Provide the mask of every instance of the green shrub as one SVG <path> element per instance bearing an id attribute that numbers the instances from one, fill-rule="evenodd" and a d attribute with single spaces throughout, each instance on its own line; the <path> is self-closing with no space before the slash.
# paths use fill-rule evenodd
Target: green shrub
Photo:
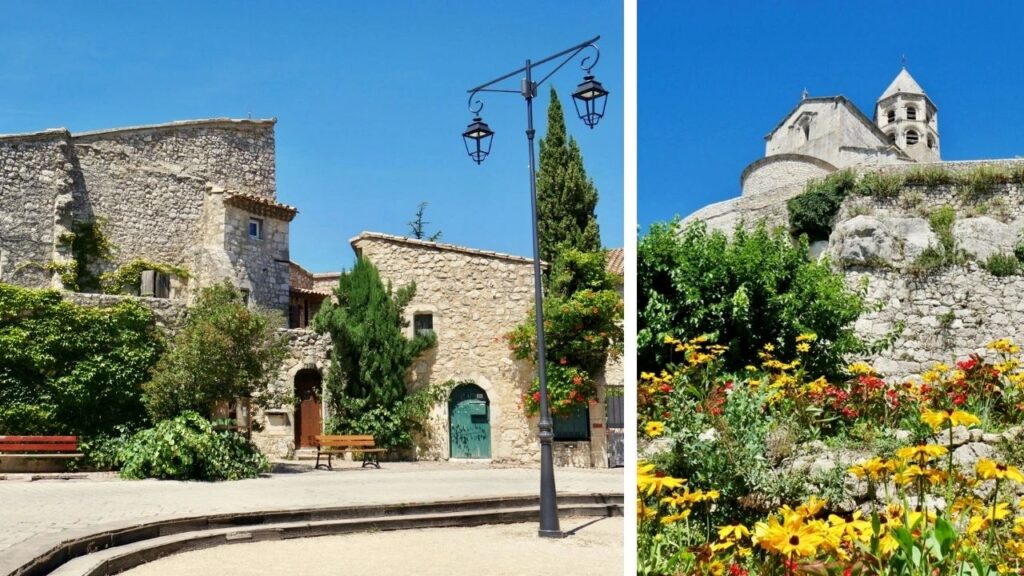
<path id="1" fill-rule="evenodd" d="M 724 359 L 728 371 L 740 372 L 769 343 L 779 347 L 777 354 L 783 362 L 795 358 L 795 337 L 808 331 L 818 336 L 818 350 L 809 369 L 821 374 L 835 374 L 843 364 L 841 357 L 864 346 L 854 333 L 852 325 L 866 307 L 860 295 L 848 288 L 842 275 L 833 272 L 827 262 L 809 262 L 806 240 L 795 247 L 784 231 L 768 232 L 763 224 L 752 231 L 737 229 L 731 242 L 721 231 L 709 232 L 705 224 L 697 221 L 679 231 L 677 222 L 654 224 L 638 245 L 638 317 L 637 336 L 638 370 L 658 372 L 671 360 L 663 342 L 666 335 L 683 340 L 711 333 L 716 341 L 729 347 Z"/>
<path id="2" fill-rule="evenodd" d="M 171 265 L 155 263 L 144 259 L 135 259 L 121 266 L 115 271 L 102 274 L 100 278 L 100 285 L 104 293 L 111 294 L 124 294 L 139 295 L 141 283 L 141 275 L 144 270 L 154 270 L 165 275 L 173 276 L 186 283 L 190 276 L 186 269 Z"/>
<path id="3" fill-rule="evenodd" d="M 998 252 L 992 254 L 983 264 L 983 268 L 995 276 L 1000 277 L 1005 277 L 1014 275 L 1018 273 L 1020 268 L 1020 262 L 1014 254 Z"/>
<path id="4" fill-rule="evenodd" d="M 864 174 L 856 184 L 856 192 L 861 195 L 884 199 L 894 198 L 899 195 L 904 186 L 904 177 L 900 174 L 896 173 L 892 174 L 875 172 L 869 172 Z"/>
<path id="5" fill-rule="evenodd" d="M 934 186 L 954 184 L 958 183 L 959 179 L 957 174 L 941 166 L 930 165 L 914 167 L 904 173 L 904 180 L 906 185 L 913 185 Z"/>
<path id="6" fill-rule="evenodd" d="M 87 437 L 111 433 L 118 425 L 139 427 L 146 422 L 141 386 L 162 349 L 162 343 L 154 325 L 152 312 L 137 303 L 128 300 L 106 308 L 82 306 L 64 300 L 57 291 L 28 289 L 0 283 L 0 434 L 71 434 Z"/>
<path id="7" fill-rule="evenodd" d="M 856 174 L 850 170 L 843 170 L 831 174 L 822 180 L 815 180 L 808 183 L 804 192 L 788 201 L 787 205 L 791 233 L 795 236 L 806 234 L 811 241 L 828 239 L 836 216 L 844 199 L 856 187 Z"/>
<path id="8" fill-rule="evenodd" d="M 1018 242 L 1015 246 L 1013 252 L 1019 262 L 1024 262 L 1024 242 Z"/>
<path id="9" fill-rule="evenodd" d="M 930 227 L 937 237 L 939 242 L 938 246 L 930 246 L 921 253 L 908 268 L 908 272 L 918 275 L 923 275 L 947 266 L 963 264 L 967 258 L 963 252 L 957 245 L 953 232 L 953 225 L 956 219 L 956 211 L 951 207 L 947 205 L 934 210 L 929 216 L 929 223 Z"/>
<path id="10" fill-rule="evenodd" d="M 175 337 L 172 348 L 161 357 L 153 372 L 152 379 L 144 384 L 146 408 L 154 421 L 169 418 L 191 410 L 211 417 L 216 402 L 251 396 L 260 406 L 279 405 L 280 399 L 272 396 L 270 387 L 287 352 L 286 342 L 277 332 L 282 320 L 267 312 L 248 308 L 235 288 L 226 282 L 203 288 L 184 325 Z"/>
<path id="11" fill-rule="evenodd" d="M 1010 181 L 1008 171 L 998 166 L 988 165 L 983 164 L 975 167 L 960 176 L 958 184 L 958 192 L 965 201 L 974 201 L 993 192 L 996 185 Z"/>
<path id="12" fill-rule="evenodd" d="M 1008 170 L 1008 180 L 1019 185 L 1024 184 L 1024 163 L 1019 162 L 1013 164 Z"/>
<path id="13" fill-rule="evenodd" d="M 929 215 L 929 223 L 931 228 L 938 238 L 941 247 L 947 252 L 951 252 L 955 250 L 956 245 L 953 233 L 953 225 L 956 219 L 956 211 L 950 206 L 946 205 L 937 209 Z"/>
<path id="14" fill-rule="evenodd" d="M 186 412 L 173 419 L 160 422 L 152 428 L 138 432 L 125 442 L 118 455 L 118 460 L 122 463 L 121 476 L 130 479 L 154 478 L 180 480 L 233 480 L 256 477 L 270 469 L 269 461 L 255 446 L 241 435 L 232 431 L 216 431 L 210 422 L 195 412 Z"/>

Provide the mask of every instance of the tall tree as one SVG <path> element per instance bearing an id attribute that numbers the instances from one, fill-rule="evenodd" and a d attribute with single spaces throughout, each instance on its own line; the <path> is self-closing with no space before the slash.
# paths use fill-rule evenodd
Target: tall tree
<path id="1" fill-rule="evenodd" d="M 554 87 L 551 87 L 546 136 L 540 140 L 540 164 L 537 177 L 539 243 L 542 260 L 553 263 L 561 250 L 572 248 L 584 252 L 595 252 L 601 249 L 600 235 L 595 213 L 598 194 L 593 182 L 587 177 L 583 164 L 583 159 L 575 139 L 567 137 L 562 107 Z"/>
<path id="2" fill-rule="evenodd" d="M 381 445 L 392 446 L 408 443 L 403 405 L 407 396 L 405 376 L 414 359 L 435 342 L 434 336 L 417 334 L 411 339 L 403 335 L 403 310 L 415 293 L 416 287 L 414 283 L 393 291 L 391 285 L 383 283 L 376 268 L 368 259 L 359 257 L 353 269 L 342 274 L 335 292 L 337 304 L 326 302 L 314 319 L 314 327 L 318 332 L 331 334 L 333 348 L 326 383 L 335 416 L 329 427 L 344 433 L 373 433 Z"/>

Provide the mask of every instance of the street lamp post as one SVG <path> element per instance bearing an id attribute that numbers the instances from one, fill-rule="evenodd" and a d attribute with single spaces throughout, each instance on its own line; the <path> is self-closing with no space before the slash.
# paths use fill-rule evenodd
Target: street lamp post
<path id="1" fill-rule="evenodd" d="M 552 449 L 553 427 L 548 400 L 546 374 L 546 355 L 544 335 L 543 300 L 538 227 L 533 112 L 533 100 L 537 93 L 537 88 L 567 63 L 588 48 L 594 49 L 594 55 L 583 58 L 580 64 L 587 74 L 572 96 L 579 117 L 592 129 L 603 117 L 608 93 L 590 72 L 600 58 L 596 43 L 601 38 L 598 36 L 535 62 L 527 59 L 524 67 L 469 90 L 469 108 L 475 117 L 463 135 L 467 154 L 479 165 L 489 154 L 494 133 L 481 117 L 483 103 L 473 98 L 482 92 L 494 92 L 520 94 L 526 101 L 529 160 L 529 177 L 531 197 L 533 244 L 533 257 L 538 374 L 540 398 L 538 434 L 541 450 L 540 536 L 556 538 L 564 536 L 560 529 L 557 508 Z M 560 63 L 537 83 L 533 81 L 533 68 L 561 58 Z M 526 73 L 518 90 L 494 88 L 497 84 L 522 73 Z"/>

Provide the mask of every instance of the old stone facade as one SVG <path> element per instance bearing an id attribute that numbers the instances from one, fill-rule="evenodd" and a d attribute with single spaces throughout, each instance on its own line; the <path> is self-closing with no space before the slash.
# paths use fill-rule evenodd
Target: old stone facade
<path id="1" fill-rule="evenodd" d="M 70 236 L 77 224 L 98 222 L 114 249 L 111 259 L 91 263 L 95 273 L 110 272 L 136 259 L 185 268 L 192 280 L 177 293 L 186 300 L 197 287 L 227 278 L 249 293 L 253 304 L 284 312 L 288 304 L 288 222 L 295 216 L 295 209 L 275 202 L 274 120 L 238 120 L 214 119 L 73 134 L 63 129 L 23 135 L 0 136 L 0 205 L 19 209 L 5 209 L 0 216 L 0 280 L 33 287 L 64 287 L 58 268 L 71 262 Z M 253 223 L 261 228 L 250 234 Z"/>
<path id="2" fill-rule="evenodd" d="M 313 317 L 338 283 L 339 273 L 313 274 L 289 259 L 289 226 L 299 210 L 276 200 L 274 120 L 211 119 L 72 134 L 64 129 L 0 137 L 0 282 L 64 290 L 65 297 L 81 304 L 107 306 L 130 297 L 154 310 L 158 325 L 172 333 L 184 322 L 190 302 L 202 287 L 226 280 L 242 291 L 249 305 L 281 313 L 291 353 L 280 369 L 275 390 L 279 405 L 247 415 L 253 426 L 253 439 L 268 455 L 290 458 L 310 447 L 329 415 L 322 385 L 330 363 L 330 339 L 308 329 Z M 501 337 L 525 318 L 533 303 L 532 261 L 520 257 L 366 232 L 351 242 L 354 250 L 369 257 L 396 287 L 415 280 L 420 288 L 408 309 L 410 329 L 433 329 L 439 344 L 417 361 L 409 377 L 410 386 L 454 381 L 477 387 L 459 397 L 473 402 L 485 395 L 487 412 L 460 414 L 474 426 L 485 416 L 490 440 L 469 456 L 451 451 L 450 401 L 435 407 L 431 429 L 416 457 L 434 459 L 487 458 L 497 462 L 536 463 L 539 451 L 535 419 L 525 417 L 520 399 L 534 373 L 531 366 L 514 360 Z M 73 260 L 71 238 L 82 225 L 96 223 L 113 248 L 111 256 L 84 262 L 95 275 L 113 272 L 139 260 L 184 269 L 188 277 L 170 279 L 171 288 L 157 297 L 141 297 L 142 279 L 124 295 L 75 292 L 66 273 Z M 589 409 L 586 440 L 556 442 L 556 461 L 563 466 L 606 466 L 604 396 L 608 386 L 622 386 L 621 361 L 614 361 L 603 376 L 599 403 Z"/>
<path id="3" fill-rule="evenodd" d="M 868 359 L 883 374 L 899 379 L 920 373 L 935 363 L 985 352 L 986 343 L 1006 336 L 1024 342 L 1024 307 L 1016 295 L 1024 286 L 1021 275 L 997 277 L 985 269 L 985 262 L 994 254 L 1011 255 L 1024 238 L 1024 160 L 940 161 L 936 107 L 905 69 L 901 71 L 877 102 L 873 122 L 843 98 L 805 98 L 767 137 L 766 156 L 752 163 L 741 176 L 742 197 L 703 208 L 688 218 L 704 220 L 711 228 L 730 232 L 741 222 L 748 226 L 764 220 L 771 226 L 789 227 L 786 201 L 803 191 L 808 181 L 848 167 L 862 174 L 870 171 L 892 176 L 920 170 L 946 174 L 949 181 L 962 180 L 982 169 L 1001 174 L 980 193 L 966 193 L 962 184 L 907 185 L 891 198 L 849 195 L 839 209 L 828 241 L 812 244 L 812 253 L 828 258 L 836 269 L 844 271 L 851 287 L 864 287 L 870 309 L 856 322 L 857 333 L 874 340 L 903 328 L 891 347 Z M 951 232 L 962 263 L 922 272 L 916 262 L 921 254 L 941 241 L 929 221 L 929 215 L 948 206 L 956 215 Z"/>
<path id="4" fill-rule="evenodd" d="M 429 323 L 437 338 L 437 344 L 414 363 L 409 385 L 416 386 L 449 382 L 472 384 L 480 388 L 488 405 L 489 448 L 484 455 L 497 462 L 534 463 L 539 459 L 539 442 L 536 435 L 537 419 L 525 416 L 521 400 L 535 372 L 532 364 L 514 359 L 503 336 L 526 318 L 533 305 L 533 280 L 532 259 L 376 233 L 364 233 L 350 241 L 354 250 L 374 263 L 383 277 L 397 287 L 416 282 L 417 293 L 406 309 L 409 333 Z M 599 401 L 589 408 L 589 440 L 555 441 L 555 464 L 582 467 L 607 466 L 604 396 L 605 388 L 602 384 Z M 424 440 L 420 458 L 441 459 L 459 459 L 458 453 L 453 453 L 451 406 L 450 402 L 435 407 L 431 420 L 430 432 Z"/>

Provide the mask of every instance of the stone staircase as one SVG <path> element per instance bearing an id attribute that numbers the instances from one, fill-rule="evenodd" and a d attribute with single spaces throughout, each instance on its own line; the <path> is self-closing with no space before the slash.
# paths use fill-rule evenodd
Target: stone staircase
<path id="1" fill-rule="evenodd" d="M 523 496 L 379 506 L 361 506 L 287 510 L 194 517 L 137 525 L 118 530 L 112 530 L 65 542 L 13 572 L 8 576 L 34 576 L 46 574 L 65 576 L 102 576 L 113 575 L 168 555 L 222 545 L 304 537 L 312 537 L 381 530 L 475 526 L 479 525 L 530 522 L 539 520 L 539 497 Z M 623 494 L 563 494 L 557 500 L 560 517 L 608 517 L 623 515 Z"/>

